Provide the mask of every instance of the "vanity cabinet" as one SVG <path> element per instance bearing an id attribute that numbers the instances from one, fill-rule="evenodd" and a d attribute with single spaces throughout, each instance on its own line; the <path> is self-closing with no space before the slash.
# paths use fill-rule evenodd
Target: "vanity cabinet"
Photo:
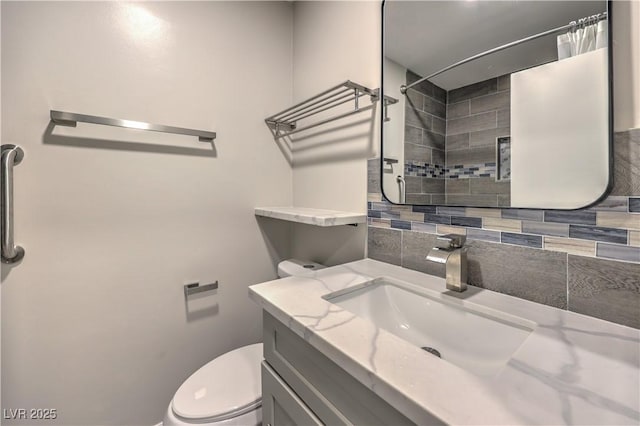
<path id="1" fill-rule="evenodd" d="M 285 325 L 265 311 L 263 318 L 264 330 L 264 355 L 265 361 L 262 366 L 263 424 L 272 426 L 293 425 L 314 425 L 318 424 L 337 425 L 409 425 L 414 423 L 354 378 L 338 365 L 293 332 Z M 435 417 L 431 424 L 441 424 Z"/>
<path id="2" fill-rule="evenodd" d="M 270 426 L 323 425 L 320 421 L 306 405 L 280 377 L 269 366 L 265 361 L 262 364 L 263 412 L 263 425 Z"/>

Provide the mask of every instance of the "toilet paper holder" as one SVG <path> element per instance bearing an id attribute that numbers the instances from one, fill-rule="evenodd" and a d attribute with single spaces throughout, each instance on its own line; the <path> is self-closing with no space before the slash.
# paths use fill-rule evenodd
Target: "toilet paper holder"
<path id="1" fill-rule="evenodd" d="M 217 279 L 214 283 L 203 285 L 197 282 L 184 285 L 184 293 L 185 299 L 191 295 L 208 291 L 214 290 L 218 288 L 218 283 Z"/>

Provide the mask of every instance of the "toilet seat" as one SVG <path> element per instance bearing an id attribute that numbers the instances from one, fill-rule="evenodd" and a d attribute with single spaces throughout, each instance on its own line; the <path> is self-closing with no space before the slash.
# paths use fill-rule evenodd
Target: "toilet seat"
<path id="1" fill-rule="evenodd" d="M 245 407 L 242 407 L 237 410 L 231 410 L 227 412 L 223 413 L 219 413 L 213 416 L 204 418 L 190 418 L 184 417 L 176 413 L 172 405 L 172 412 L 175 417 L 180 420 L 184 422 L 189 422 L 190 424 L 197 420 L 197 424 L 204 423 L 211 423 L 222 422 L 222 421 L 235 418 L 255 410 L 261 407 L 263 401 L 259 400 Z"/>
<path id="2" fill-rule="evenodd" d="M 259 343 L 239 348 L 226 353 L 211 361 L 192 374 L 180 387 L 176 393 L 171 403 L 171 410 L 176 417 L 187 422 L 216 422 L 239 416 L 260 407 L 261 403 L 261 394 L 260 365 L 263 354 L 263 344 Z"/>

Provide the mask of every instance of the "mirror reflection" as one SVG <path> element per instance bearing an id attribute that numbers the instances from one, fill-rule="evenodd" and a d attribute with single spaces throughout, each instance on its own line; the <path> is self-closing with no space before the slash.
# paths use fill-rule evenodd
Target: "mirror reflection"
<path id="1" fill-rule="evenodd" d="M 383 91 L 385 101 L 383 111 L 382 185 L 385 196 L 394 203 L 469 206 L 575 209 L 591 204 L 606 193 L 609 183 L 610 137 L 608 3 L 604 1 L 387 1 L 383 5 Z"/>

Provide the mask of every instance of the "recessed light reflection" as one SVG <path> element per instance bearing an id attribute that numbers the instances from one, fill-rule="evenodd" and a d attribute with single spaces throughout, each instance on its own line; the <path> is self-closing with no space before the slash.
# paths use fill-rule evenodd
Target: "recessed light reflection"
<path id="1" fill-rule="evenodd" d="M 129 36 L 136 42 L 140 42 L 146 44 L 154 44 L 166 38 L 166 34 L 169 28 L 169 24 L 163 20 L 157 17 L 148 10 L 142 5 L 122 3 L 121 8 L 122 19 L 121 20 L 122 25 Z"/>

